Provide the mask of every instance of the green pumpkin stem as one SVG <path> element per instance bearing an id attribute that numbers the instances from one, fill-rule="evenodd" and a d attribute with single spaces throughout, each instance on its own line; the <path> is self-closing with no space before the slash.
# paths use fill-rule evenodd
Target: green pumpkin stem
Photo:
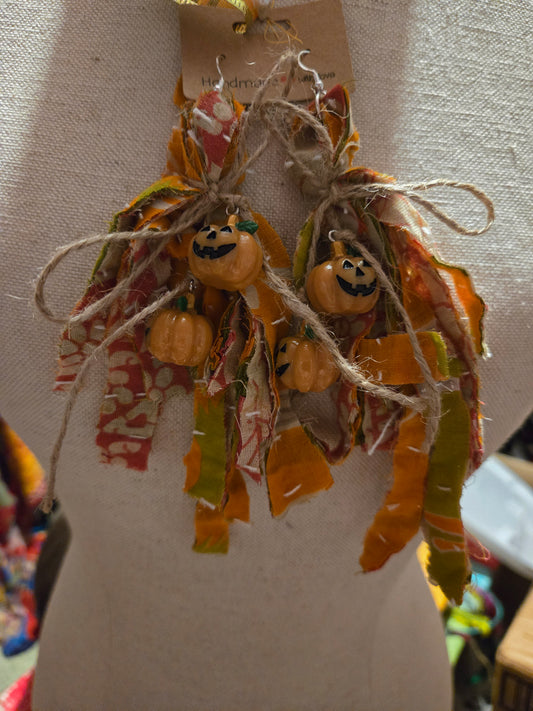
<path id="1" fill-rule="evenodd" d="M 317 337 L 311 327 L 307 324 L 306 325 L 304 329 L 304 336 L 310 340 L 313 340 Z"/>
<path id="2" fill-rule="evenodd" d="M 183 295 L 181 295 L 176 299 L 175 303 L 175 307 L 182 311 L 182 312 L 186 312 L 188 309 L 188 301 L 187 296 Z"/>
<path id="3" fill-rule="evenodd" d="M 244 231 L 249 233 L 253 235 L 258 229 L 258 224 L 252 221 L 242 221 L 235 224 L 235 227 L 240 231 Z"/>

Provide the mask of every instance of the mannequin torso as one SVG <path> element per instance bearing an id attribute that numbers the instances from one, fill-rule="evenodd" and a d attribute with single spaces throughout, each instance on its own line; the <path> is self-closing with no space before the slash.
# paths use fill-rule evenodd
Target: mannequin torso
<path id="1" fill-rule="evenodd" d="M 450 707 L 449 677 L 441 625 L 410 546 L 376 574 L 355 574 L 362 538 L 388 487 L 389 456 L 356 452 L 332 471 L 335 487 L 275 520 L 270 517 L 266 489 L 250 487 L 252 525 L 233 524 L 229 556 L 200 556 L 190 550 L 194 503 L 181 492 L 184 476 L 181 461 L 190 444 L 192 401 L 186 397 L 170 400 L 159 423 L 148 472 L 139 473 L 99 464 L 94 431 L 105 375 L 105 363 L 96 363 L 78 402 L 63 451 L 57 489 L 73 531 L 72 543 L 54 595 L 43 632 L 34 703 L 36 711 L 75 709 L 327 709 L 447 711 Z M 8 174 L 1 179 L 4 199 L 2 346 L 1 412 L 46 463 L 60 419 L 63 397 L 51 393 L 57 331 L 28 309 L 31 280 L 57 246 L 102 228 L 112 213 L 158 177 L 164 162 L 164 149 L 175 115 L 170 99 L 179 64 L 176 8 L 167 0 L 144 3 L 94 2 L 90 9 L 34 0 L 24 10 L 8 8 L 25 52 L 13 49 L 11 114 L 19 121 L 6 131 Z M 523 386 L 527 348 L 520 326 L 527 313 L 528 264 L 515 258 L 526 249 L 525 178 L 521 172 L 528 139 L 521 133 L 526 99 L 520 56 L 507 50 L 509 38 L 526 43 L 519 2 L 506 3 L 504 19 L 468 0 L 455 4 L 453 14 L 424 0 L 376 3 L 344 3 L 357 86 L 353 117 L 362 137 L 361 162 L 403 178 L 457 177 L 477 182 L 497 199 L 499 223 L 488 237 L 462 238 L 434 232 L 445 259 L 465 265 L 491 308 L 487 337 L 496 358 L 481 365 L 488 418 L 488 451 L 498 445 L 527 412 L 531 389 Z M 246 193 L 292 247 L 307 208 L 283 171 L 283 156 L 274 146 L 246 179 Z M 84 256 L 53 283 L 57 308 L 66 314 L 90 270 L 91 256 Z M 496 90 L 504 67 L 507 96 L 517 116 L 509 126 L 509 106 Z M 468 223 L 470 209 L 456 201 L 445 207 Z M 514 291 L 500 289 L 511 271 L 515 278 Z M 498 52 L 475 39 L 490 34 Z M 33 17 L 40 17 L 39 36 L 33 30 Z"/>

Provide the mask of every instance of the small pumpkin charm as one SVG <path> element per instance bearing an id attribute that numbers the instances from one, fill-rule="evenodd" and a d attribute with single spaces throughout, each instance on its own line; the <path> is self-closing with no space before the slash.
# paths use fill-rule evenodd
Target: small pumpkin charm
<path id="1" fill-rule="evenodd" d="M 344 315 L 364 313 L 371 310 L 377 302 L 379 295 L 376 272 L 362 257 L 347 255 L 343 242 L 335 241 L 332 246 L 332 256 L 330 260 L 316 266 L 309 275 L 306 285 L 307 295 L 312 306 L 316 311 Z"/>
<path id="2" fill-rule="evenodd" d="M 337 380 L 339 373 L 330 354 L 322 344 L 305 336 L 290 336 L 282 340 L 278 345 L 275 367 L 276 374 L 282 384 L 288 388 L 297 390 L 301 392 L 320 392 L 326 389 Z"/>
<path id="3" fill-rule="evenodd" d="M 162 362 L 172 363 L 179 365 L 192 367 L 202 365 L 209 353 L 213 340 L 213 333 L 211 325 L 208 319 L 194 312 L 192 306 L 193 298 L 191 294 L 179 298 L 184 309 L 171 308 L 163 310 L 156 315 L 150 329 L 147 346 L 152 355 Z"/>
<path id="4" fill-rule="evenodd" d="M 257 231 L 257 223 L 248 221 L 237 223 L 237 215 L 230 215 L 227 225 L 221 226 L 209 224 L 205 226 L 195 235 L 190 244 L 188 255 L 190 269 L 196 278 L 206 285 L 229 291 L 236 291 L 245 289 L 254 282 L 261 270 L 263 262 L 263 252 L 261 247 L 252 235 Z"/>

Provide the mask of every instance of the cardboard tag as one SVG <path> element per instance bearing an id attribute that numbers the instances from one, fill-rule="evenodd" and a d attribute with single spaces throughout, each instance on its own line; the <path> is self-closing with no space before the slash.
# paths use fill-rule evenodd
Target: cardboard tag
<path id="1" fill-rule="evenodd" d="M 234 9 L 188 5 L 179 6 L 184 94 L 194 100 L 201 92 L 213 89 L 219 79 L 216 64 L 217 55 L 225 55 L 220 65 L 227 86 L 241 103 L 249 103 L 282 53 L 291 48 L 297 51 L 309 48 L 310 52 L 303 60 L 306 65 L 318 71 L 326 90 L 339 83 L 345 84 L 354 80 L 342 9 L 341 0 L 320 0 L 303 5 L 270 8 L 267 20 L 256 20 L 243 35 L 234 32 L 234 26 L 242 25 L 243 15 Z M 310 73 L 299 70 L 289 97 L 290 100 L 313 100 L 313 78 Z M 285 81 L 287 77 L 280 76 L 279 82 Z"/>

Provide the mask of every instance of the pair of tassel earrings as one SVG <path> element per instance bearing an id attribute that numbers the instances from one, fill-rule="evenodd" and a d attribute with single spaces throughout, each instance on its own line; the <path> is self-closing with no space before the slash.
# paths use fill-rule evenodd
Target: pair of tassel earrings
<path id="1" fill-rule="evenodd" d="M 359 564 L 366 571 L 378 569 L 422 528 L 430 548 L 429 574 L 449 598 L 459 602 L 469 574 L 459 502 L 463 479 L 479 465 L 482 451 L 476 353 L 481 353 L 483 304 L 463 269 L 442 263 L 425 247 L 427 225 L 412 204 L 417 201 L 461 234 L 479 234 L 489 228 L 493 213 L 489 199 L 474 186 L 450 181 L 402 186 L 389 177 L 352 164 L 359 137 L 352 124 L 348 93 L 339 85 L 325 93 L 315 72 L 315 100 L 305 111 L 286 98 L 301 55 L 283 56 L 247 111 L 219 86 L 192 102 L 184 98 L 179 83 L 174 98 L 181 111 L 180 126 L 172 131 L 165 175 L 114 217 L 109 234 L 64 247 L 43 271 L 37 286 L 37 305 L 48 318 L 59 321 L 45 304 L 44 285 L 48 276 L 68 252 L 98 241 L 105 243 L 86 292 L 73 311 L 62 334 L 56 390 L 70 390 L 65 416 L 53 457 L 48 505 L 52 500 L 55 471 L 70 412 L 90 364 L 102 349 L 109 353 L 109 375 L 100 414 L 96 439 L 103 461 L 146 470 L 154 431 L 164 402 L 171 396 L 193 392 L 195 415 L 190 452 L 185 456 L 185 489 L 196 501 L 194 550 L 226 553 L 231 521 L 250 519 L 245 479 L 266 480 L 272 514 L 279 517 L 292 504 L 332 486 L 330 466 L 344 460 L 355 446 L 392 451 L 393 485 L 366 536 Z M 271 225 L 235 189 L 268 140 L 253 155 L 246 154 L 248 128 L 257 119 L 286 146 L 289 170 L 303 190 L 315 196 L 316 205 L 302 229 L 292 259 Z M 436 184 L 468 190 L 485 203 L 490 214 L 486 227 L 466 230 L 418 193 Z M 282 73 L 286 78 L 284 94 L 274 99 L 265 97 Z"/>

